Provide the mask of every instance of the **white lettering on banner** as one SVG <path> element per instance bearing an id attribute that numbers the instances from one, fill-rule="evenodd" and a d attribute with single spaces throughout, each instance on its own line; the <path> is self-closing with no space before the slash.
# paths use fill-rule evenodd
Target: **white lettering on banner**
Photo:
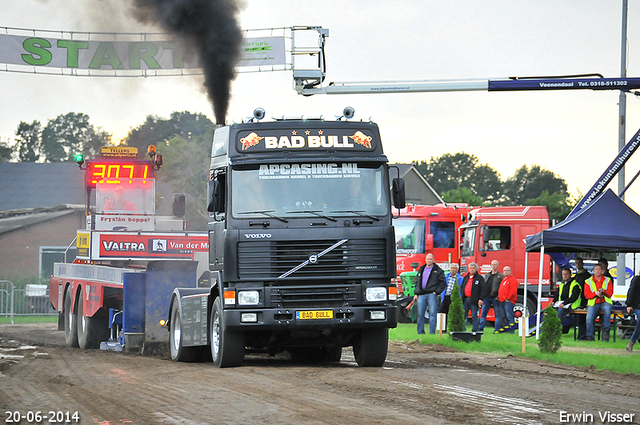
<path id="1" fill-rule="evenodd" d="M 333 163 L 313 163 L 309 164 L 277 164 L 261 165 L 259 169 L 259 179 L 276 179 L 299 178 L 360 178 L 360 173 L 357 163 L 345 163 L 341 164 Z"/>
<path id="2" fill-rule="evenodd" d="M 141 41 L 114 41 L 122 38 L 120 33 L 104 33 L 105 40 L 96 40 L 96 35 L 92 34 L 90 39 L 80 39 L 89 33 L 75 32 L 72 34 L 79 39 L 49 37 L 39 37 L 5 34 L 0 34 L 0 63 L 14 65 L 39 66 L 83 70 L 138 70 L 191 69 L 201 67 L 196 61 L 187 61 L 181 45 L 173 40 L 175 36 L 171 34 L 160 34 L 165 39 L 151 41 L 147 34 L 141 33 Z M 280 36 L 245 38 L 237 67 L 250 67 L 286 65 L 285 37 Z"/>
<path id="3" fill-rule="evenodd" d="M 105 251 L 115 251 L 138 252 L 142 252 L 146 251 L 146 248 L 144 242 L 136 243 L 138 242 L 124 242 L 106 241 L 102 241 Z"/>
<path id="4" fill-rule="evenodd" d="M 292 149 L 308 147 L 309 148 L 353 148 L 354 145 L 349 136 L 342 136 L 342 140 L 338 135 L 307 136 L 306 141 L 304 136 L 293 136 L 289 137 L 285 135 L 281 137 L 269 136 L 264 137 L 265 149 Z"/>

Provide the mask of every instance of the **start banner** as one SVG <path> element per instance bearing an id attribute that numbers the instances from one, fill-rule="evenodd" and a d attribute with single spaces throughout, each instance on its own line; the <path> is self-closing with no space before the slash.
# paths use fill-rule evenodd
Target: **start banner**
<path id="1" fill-rule="evenodd" d="M 0 34 L 0 60 L 2 64 L 92 71 L 155 71 L 185 69 L 199 69 L 199 64 L 189 59 L 180 43 L 172 39 L 170 34 L 161 35 L 166 39 L 149 41 L 145 34 L 139 34 L 140 41 L 112 41 L 121 39 L 125 35 L 100 33 L 100 37 L 111 40 L 80 39 L 76 33 L 73 38 L 63 38 Z M 285 36 L 244 38 L 242 56 L 236 67 L 286 66 Z"/>

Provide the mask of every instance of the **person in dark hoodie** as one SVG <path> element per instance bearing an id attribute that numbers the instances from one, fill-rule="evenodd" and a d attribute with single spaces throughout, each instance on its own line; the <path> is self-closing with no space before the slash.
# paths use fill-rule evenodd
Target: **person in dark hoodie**
<path id="1" fill-rule="evenodd" d="M 478 332 L 478 309 L 482 306 L 481 291 L 485 283 L 483 277 L 478 272 L 478 267 L 477 263 L 470 263 L 468 267 L 468 273 L 463 277 L 462 296 L 463 305 L 465 312 L 465 326 L 466 324 L 468 315 L 470 310 L 472 315 L 472 332 Z"/>
<path id="2" fill-rule="evenodd" d="M 626 351 L 632 351 L 634 345 L 640 337 L 640 276 L 636 276 L 632 279 L 627 295 L 626 305 L 627 307 L 627 311 L 630 315 L 633 311 L 636 316 L 636 327 L 631 337 L 629 342 L 626 347 Z"/>
<path id="3" fill-rule="evenodd" d="M 417 330 L 418 334 L 424 334 L 425 314 L 428 303 L 429 311 L 430 333 L 435 334 L 438 309 L 438 299 L 440 295 L 446 288 L 446 281 L 444 272 L 435 262 L 433 254 L 428 253 L 425 258 L 426 263 L 419 268 L 414 293 L 414 301 L 417 301 L 418 310 L 417 313 Z"/>
<path id="4" fill-rule="evenodd" d="M 574 277 L 575 281 L 579 283 L 581 294 L 581 302 L 577 308 L 586 309 L 587 305 L 587 301 L 584 295 L 584 288 L 586 280 L 590 278 L 591 274 L 584 268 L 584 262 L 582 258 L 576 256 L 575 260 L 575 264 L 577 271 L 576 275 Z M 576 322 L 575 324 L 578 326 L 578 340 L 586 340 L 586 315 L 582 314 L 574 315 Z"/>

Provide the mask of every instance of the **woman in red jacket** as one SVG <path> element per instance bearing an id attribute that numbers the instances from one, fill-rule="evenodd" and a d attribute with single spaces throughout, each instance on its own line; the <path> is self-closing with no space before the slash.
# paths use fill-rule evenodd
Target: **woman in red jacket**
<path id="1" fill-rule="evenodd" d="M 503 268 L 504 277 L 500 285 L 498 292 L 498 298 L 501 312 L 496 313 L 499 314 L 503 314 L 507 320 L 506 324 L 503 326 L 507 326 L 514 323 L 514 307 L 517 301 L 517 294 L 519 283 L 515 277 L 511 273 L 511 269 L 508 265 Z M 512 334 L 515 331 L 511 330 Z"/>

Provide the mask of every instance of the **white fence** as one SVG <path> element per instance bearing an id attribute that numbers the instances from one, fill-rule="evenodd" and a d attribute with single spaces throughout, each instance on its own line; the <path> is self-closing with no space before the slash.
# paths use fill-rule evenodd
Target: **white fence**
<path id="1" fill-rule="evenodd" d="M 11 323 L 13 323 L 13 317 L 23 315 L 55 315 L 58 313 L 53 309 L 49 300 L 49 285 L 28 284 L 23 288 L 17 288 L 11 281 L 5 280 L 0 280 L 0 317 L 11 317 Z"/>

